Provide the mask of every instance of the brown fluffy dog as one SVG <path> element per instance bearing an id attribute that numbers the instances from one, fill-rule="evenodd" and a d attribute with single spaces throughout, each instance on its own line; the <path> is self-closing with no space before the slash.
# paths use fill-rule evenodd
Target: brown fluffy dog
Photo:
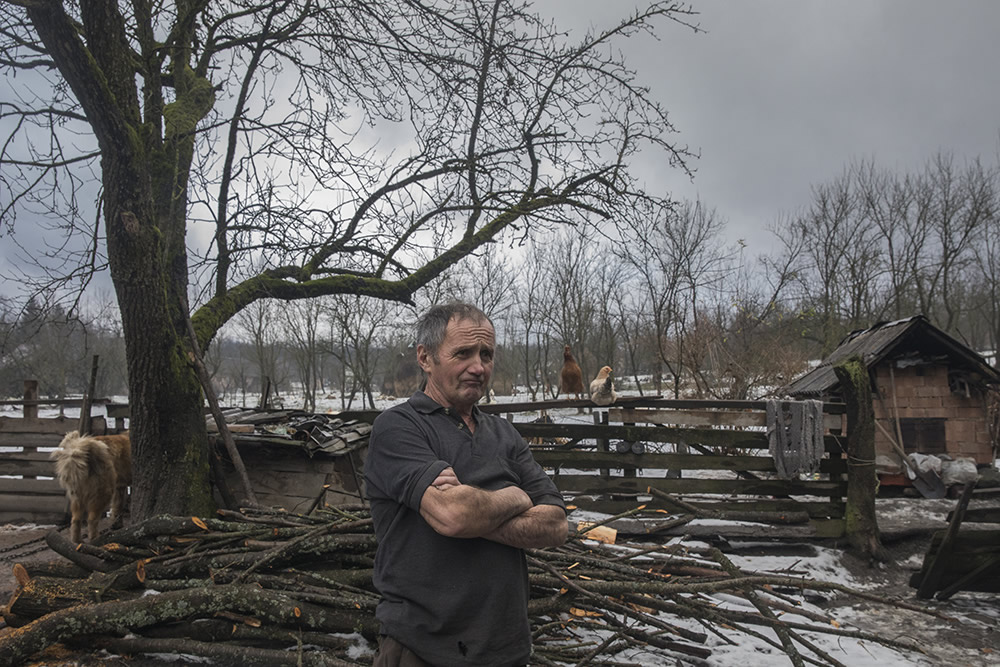
<path id="1" fill-rule="evenodd" d="M 98 436 L 81 436 L 78 431 L 70 431 L 63 439 L 59 447 L 49 455 L 55 461 L 56 477 L 61 487 L 65 489 L 71 505 L 71 539 L 75 542 L 81 542 L 82 523 L 86 515 L 89 541 L 93 543 L 98 536 L 100 520 L 110 504 L 113 526 L 120 523 L 132 474 L 130 442 L 128 433 Z"/>

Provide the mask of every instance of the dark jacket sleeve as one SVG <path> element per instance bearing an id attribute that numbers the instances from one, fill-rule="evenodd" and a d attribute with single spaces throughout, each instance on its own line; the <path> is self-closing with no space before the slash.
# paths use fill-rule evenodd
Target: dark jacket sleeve
<path id="1" fill-rule="evenodd" d="M 369 499 L 387 499 L 419 512 L 421 500 L 426 489 L 449 464 L 437 458 L 427 436 L 412 418 L 403 410 L 394 410 L 384 412 L 376 418 L 370 437 L 365 467 L 366 488 Z"/>

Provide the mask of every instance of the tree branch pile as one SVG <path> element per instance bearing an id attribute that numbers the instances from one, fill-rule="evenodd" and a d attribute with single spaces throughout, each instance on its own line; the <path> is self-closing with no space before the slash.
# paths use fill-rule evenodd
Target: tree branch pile
<path id="1" fill-rule="evenodd" d="M 45 539 L 66 561 L 13 566 L 19 586 L 2 612 L 11 631 L 0 637 L 0 665 L 19 665 L 43 656 L 54 644 L 78 652 L 102 649 L 127 656 L 145 653 L 205 656 L 221 664 L 270 665 L 327 665 L 370 664 L 378 629 L 374 616 L 378 596 L 371 584 L 375 542 L 370 515 L 363 506 L 344 506 L 322 509 L 308 516 L 266 509 L 220 510 L 216 519 L 161 516 L 106 535 L 101 545 L 74 545 L 55 530 Z M 731 645 L 747 634 L 787 654 L 792 664 L 840 665 L 814 641 L 819 632 L 915 651 L 915 647 L 867 633 L 842 629 L 824 615 L 800 608 L 803 594 L 843 594 L 923 611 L 920 607 L 801 577 L 743 572 L 719 550 L 680 545 L 605 545 L 575 534 L 561 548 L 528 551 L 532 595 L 529 608 L 534 634 L 533 665 L 625 664 L 637 652 L 684 664 L 703 664 L 711 654 L 709 635 Z M 739 600 L 744 604 L 726 605 L 724 600 Z"/>

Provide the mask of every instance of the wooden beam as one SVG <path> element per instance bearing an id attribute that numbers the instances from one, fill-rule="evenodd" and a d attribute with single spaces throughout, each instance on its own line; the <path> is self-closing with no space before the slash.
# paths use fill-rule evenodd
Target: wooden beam
<path id="1" fill-rule="evenodd" d="M 689 497 L 686 502 L 706 511 L 733 511 L 784 512 L 806 511 L 812 519 L 843 519 L 845 505 L 843 501 L 799 501 L 788 499 L 757 498 L 741 500 L 706 501 L 693 499 Z M 568 500 L 567 504 L 583 510 L 595 511 L 613 515 L 619 514 L 634 508 L 640 504 L 647 505 L 647 512 L 660 512 L 666 515 L 675 513 L 664 502 L 641 493 L 638 500 L 613 500 L 603 496 L 578 496 Z"/>
<path id="2" fill-rule="evenodd" d="M 717 409 L 645 409 L 626 407 L 610 408 L 610 422 L 640 423 L 697 427 L 718 427 L 763 428 L 767 426 L 766 412 L 759 410 L 738 411 Z M 824 414 L 824 428 L 828 430 L 839 430 L 841 426 L 841 415 Z"/>
<path id="3" fill-rule="evenodd" d="M 673 479 L 642 477 L 638 478 L 612 477 L 605 479 L 597 475 L 557 474 L 551 477 L 561 491 L 579 494 L 627 493 L 642 494 L 648 486 L 672 493 L 770 495 L 810 495 L 841 498 L 846 492 L 846 483 L 825 481 L 718 479 Z"/>
<path id="4" fill-rule="evenodd" d="M 718 400 L 676 399 L 664 399 L 658 396 L 652 397 L 619 397 L 616 401 L 615 406 L 684 409 L 766 410 L 766 401 Z M 556 399 L 551 400 L 485 404 L 478 406 L 482 411 L 490 413 L 523 412 L 564 408 L 595 407 L 590 399 Z M 847 410 L 845 404 L 838 402 L 824 402 L 823 409 L 825 413 L 842 414 Z"/>
<path id="5" fill-rule="evenodd" d="M 0 478 L 0 494 L 14 494 L 27 496 L 42 495 L 48 495 L 63 496 L 65 493 L 56 480 L 52 479 L 48 480 L 24 478 Z"/>
<path id="6" fill-rule="evenodd" d="M 19 521 L 28 521 L 43 524 L 54 524 L 61 523 L 67 518 L 68 502 L 64 494 L 60 495 L 27 496 L 0 492 L 0 521 L 6 522 Z"/>
<path id="7" fill-rule="evenodd" d="M 71 430 L 78 430 L 78 420 L 74 418 L 61 417 L 49 418 L 22 418 L 3 416 L 0 419 L 0 434 L 9 433 L 32 434 L 57 434 L 61 437 Z M 91 421 L 92 432 L 96 434 L 103 434 L 106 430 L 106 421 L 104 417 L 94 417 Z"/>
<path id="8" fill-rule="evenodd" d="M 952 553 L 953 544 L 957 536 L 976 483 L 969 483 L 964 486 L 962 494 L 951 516 L 948 527 L 943 536 L 935 553 L 929 550 L 925 558 L 925 563 L 923 569 L 923 576 L 916 593 L 919 598 L 930 599 L 938 589 Z"/>
<path id="9" fill-rule="evenodd" d="M 685 454 L 663 453 L 647 453 L 641 454 L 593 451 L 569 450 L 550 450 L 533 448 L 532 453 L 537 463 L 545 467 L 557 467 L 585 469 L 607 468 L 706 470 L 730 470 L 737 473 L 744 471 L 776 472 L 772 457 L 765 456 Z M 821 459 L 820 464 L 820 473 L 841 474 L 847 471 L 847 463 L 842 459 Z"/>
<path id="10" fill-rule="evenodd" d="M 54 477 L 55 473 L 54 462 L 50 461 L 47 453 L 32 452 L 19 454 L 19 456 L 13 456 L 9 453 L 0 453 L 0 475 L 33 477 L 44 476 Z"/>
<path id="11" fill-rule="evenodd" d="M 763 432 L 703 428 L 677 428 L 661 426 L 646 427 L 640 426 L 622 426 L 612 425 L 602 426 L 583 424 L 538 424 L 527 422 L 517 422 L 512 425 L 526 439 L 537 437 L 550 440 L 562 438 L 594 439 L 598 438 L 619 439 L 631 442 L 658 442 L 684 444 L 698 444 L 713 447 L 768 450 L 767 434 Z M 828 435 L 823 438 L 825 451 L 832 454 L 842 454 L 846 448 L 846 440 L 841 436 Z"/>

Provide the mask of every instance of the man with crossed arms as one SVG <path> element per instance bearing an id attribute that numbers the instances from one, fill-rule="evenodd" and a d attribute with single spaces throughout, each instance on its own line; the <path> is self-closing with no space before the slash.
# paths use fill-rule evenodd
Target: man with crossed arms
<path id="1" fill-rule="evenodd" d="M 376 612 L 382 635 L 375 667 L 441 665 L 525 665 L 531 655 L 531 638 L 527 612 L 529 589 L 524 549 L 562 545 L 567 535 L 566 508 L 560 492 L 533 458 L 525 441 L 507 420 L 481 412 L 476 404 L 488 389 L 494 363 L 495 331 L 488 317 L 475 306 L 459 303 L 434 306 L 419 320 L 417 334 L 417 361 L 426 375 L 426 384 L 405 402 L 384 412 L 375 420 L 365 466 L 366 485 L 378 544 L 373 581 L 382 597 Z"/>

